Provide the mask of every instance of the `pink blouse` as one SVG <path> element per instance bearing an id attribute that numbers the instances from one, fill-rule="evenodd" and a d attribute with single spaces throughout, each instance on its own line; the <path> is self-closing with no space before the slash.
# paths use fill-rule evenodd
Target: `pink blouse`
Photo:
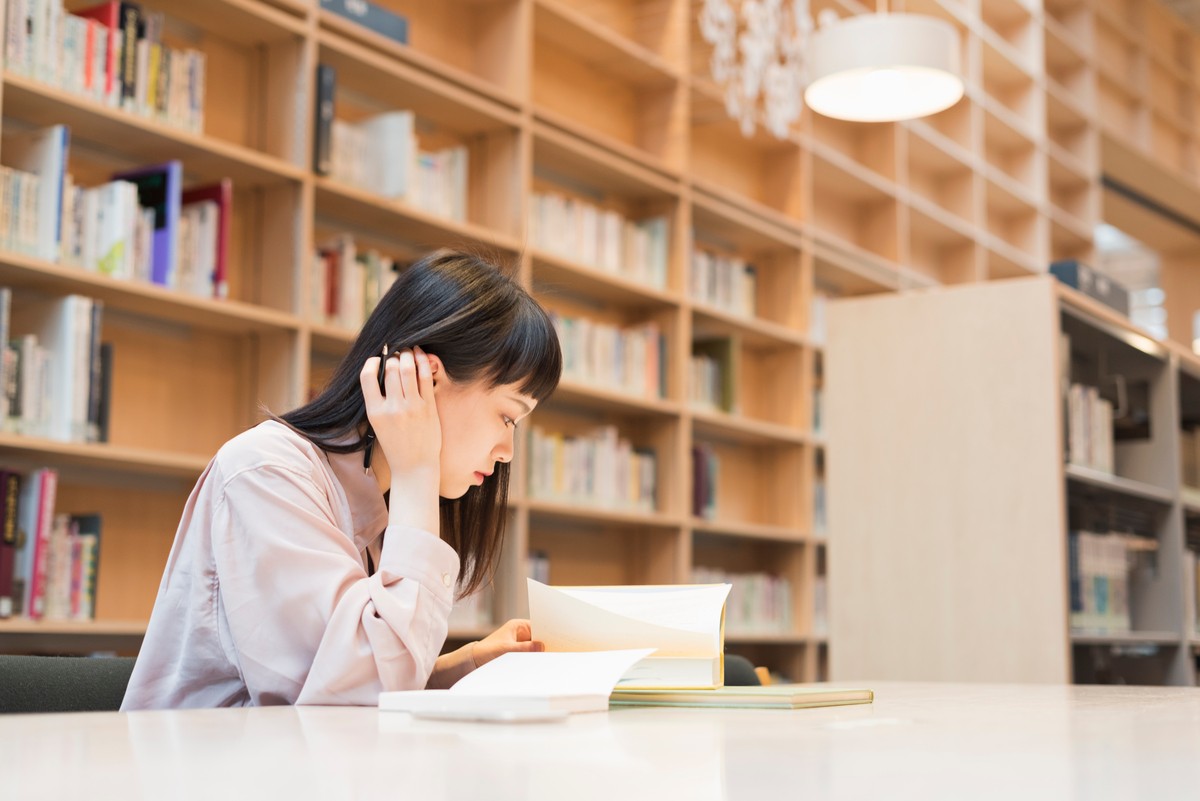
<path id="1" fill-rule="evenodd" d="M 363 471 L 361 453 L 327 454 L 280 423 L 267 421 L 227 442 L 204 471 L 186 504 L 143 643 L 124 699 L 122 710 L 279 704 L 376 705 L 380 691 L 424 688 L 445 639 L 460 561 L 453 549 L 431 532 L 387 525 L 388 513 L 374 476 Z M 378 569 L 369 578 L 363 563 L 368 549 Z"/>

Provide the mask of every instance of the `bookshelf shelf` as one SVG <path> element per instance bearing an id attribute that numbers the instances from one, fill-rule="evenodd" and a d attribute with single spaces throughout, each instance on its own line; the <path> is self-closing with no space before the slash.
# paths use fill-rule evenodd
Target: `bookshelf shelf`
<path id="1" fill-rule="evenodd" d="M 596 504 L 574 503 L 570 504 L 531 498 L 521 502 L 529 510 L 532 524 L 540 525 L 577 523 L 602 525 L 608 527 L 618 527 L 633 531 L 656 531 L 662 535 L 669 535 L 683 525 L 683 521 L 675 516 L 659 513 L 624 512 L 617 510 L 605 509 Z"/>
<path id="2" fill-rule="evenodd" d="M 811 540 L 795 528 L 785 526 L 740 524 L 732 525 L 718 521 L 712 521 L 694 517 L 689 525 L 695 533 L 718 537 L 727 537 L 737 539 L 766 540 L 800 544 Z"/>
<path id="3" fill-rule="evenodd" d="M 509 254 L 519 253 L 522 246 L 519 240 L 506 232 L 469 222 L 461 222 L 423 210 L 407 202 L 387 199 L 368 191 L 331 179 L 319 177 L 313 179 L 317 213 L 340 229 L 363 229 L 405 241 L 412 251 L 428 251 L 454 243 L 459 246 L 499 250 Z"/>
<path id="4" fill-rule="evenodd" d="M 194 481 L 204 469 L 210 458 L 203 456 L 187 455 L 174 452 L 108 444 L 86 444 L 65 442 L 0 432 L 0 448 L 4 450 L 6 460 L 30 463 L 51 460 L 65 468 L 96 470 L 119 474 L 135 479 L 140 478 L 161 477 L 176 480 Z"/>
<path id="5" fill-rule="evenodd" d="M 243 302 L 218 300 L 194 296 L 146 282 L 116 279 L 76 267 L 64 266 L 10 252 L 0 254 L 0 285 L 27 288 L 57 294 L 78 293 L 104 301 L 107 307 L 149 317 L 157 317 L 167 314 L 174 322 L 232 334 L 263 333 L 287 333 L 297 331 L 300 323 L 293 315 Z"/>
<path id="6" fill-rule="evenodd" d="M 572 53 L 600 71 L 609 72 L 629 84 L 647 88 L 671 86 L 682 78 L 676 67 L 652 50 L 622 34 L 590 13 L 580 10 L 563 0 L 534 0 L 534 28 L 537 34 L 565 45 Z M 618 4 L 609 3 L 609 11 L 616 12 Z"/>
<path id="7" fill-rule="evenodd" d="M 669 400 L 636 396 L 629 393 L 618 391 L 568 378 L 564 378 L 555 394 L 555 400 L 575 408 L 614 412 L 627 416 L 674 417 L 680 412 L 678 404 Z"/>
<path id="8" fill-rule="evenodd" d="M 141 638 L 145 633 L 146 625 L 145 621 L 127 620 L 105 620 L 85 621 L 63 620 L 33 620 L 21 617 L 0 620 L 0 638 L 8 639 L 9 635 L 64 636 L 80 636 L 114 638 Z"/>
<path id="9" fill-rule="evenodd" d="M 914 129 L 908 138 L 908 187 L 914 195 L 969 225 L 977 221 L 975 200 L 977 165 L 960 160 L 944 150 L 923 131 Z"/>
<path id="10" fill-rule="evenodd" d="M 909 209 L 909 224 L 910 238 L 908 252 L 912 268 L 943 284 L 961 283 L 980 279 L 976 242 L 969 227 L 954 216 L 943 211 L 940 206 L 925 202 L 919 197 L 913 199 Z"/>
<path id="11" fill-rule="evenodd" d="M 1073 631 L 1070 636 L 1072 645 L 1141 645 L 1179 647 L 1180 643 L 1180 634 L 1164 631 L 1136 631 L 1092 634 Z"/>
<path id="12" fill-rule="evenodd" d="M 808 437 L 804 431 L 782 425 L 713 410 L 693 409 L 691 415 L 696 436 L 725 442 L 752 445 L 770 445 L 774 443 L 799 446 L 808 443 Z"/>
<path id="13" fill-rule="evenodd" d="M 541 292 L 551 295 L 583 295 L 605 301 L 628 310 L 676 310 L 680 304 L 676 295 L 622 275 L 579 264 L 540 249 L 531 249 L 534 285 Z"/>
<path id="14" fill-rule="evenodd" d="M 5 71 L 3 99 L 5 115 L 17 118 L 34 125 L 68 124 L 74 142 L 112 143 L 108 147 L 119 147 L 127 162 L 148 163 L 175 158 L 182 160 L 189 175 L 205 179 L 232 178 L 236 186 L 270 186 L 285 183 L 298 183 L 303 177 L 303 171 L 281 159 L 209 136 L 193 134 L 126 112 L 111 108 L 19 75 Z"/>
<path id="15" fill-rule="evenodd" d="M 855 249 L 860 249 L 892 263 L 899 259 L 899 211 L 896 197 L 876 181 L 867 180 L 858 172 L 850 172 L 844 169 L 834 160 L 814 156 L 812 163 L 814 197 L 819 197 L 822 201 L 813 205 L 812 223 L 830 235 Z"/>
<path id="16" fill-rule="evenodd" d="M 1143 482 L 1110 474 L 1084 466 L 1069 464 L 1065 468 L 1065 473 L 1069 482 L 1081 486 L 1102 490 L 1116 495 L 1168 505 L 1173 502 L 1174 495 L 1170 490 Z"/>
<path id="17" fill-rule="evenodd" d="M 1182 491 L 1183 499 L 1182 503 L 1185 513 L 1192 515 L 1200 515 L 1200 488 L 1190 487 L 1184 487 Z"/>
<path id="18" fill-rule="evenodd" d="M 254 0 L 217 0 L 199 6 L 186 0 L 155 0 L 152 8 L 164 12 L 172 20 L 205 30 L 220 31 L 222 38 L 241 45 L 270 44 L 306 36 L 307 28 L 303 21 L 288 12 Z"/>
<path id="19" fill-rule="evenodd" d="M 463 0 L 447 0 L 433 5 L 416 0 L 390 0 L 387 7 L 409 19 L 410 43 L 401 44 L 325 10 L 318 10 L 317 18 L 322 40 L 329 31 L 352 39 L 386 56 L 407 62 L 428 72 L 443 75 L 467 89 L 518 105 L 527 95 L 529 41 L 525 29 L 522 4 L 516 0 L 505 0 L 484 4 Z"/>
<path id="20" fill-rule="evenodd" d="M 802 333 L 791 328 L 768 321 L 731 313 L 720 308 L 693 300 L 691 304 L 693 315 L 693 328 L 697 336 L 702 335 L 707 337 L 734 336 L 749 345 L 762 347 L 779 346 L 802 346 L 808 344 L 807 339 Z"/>

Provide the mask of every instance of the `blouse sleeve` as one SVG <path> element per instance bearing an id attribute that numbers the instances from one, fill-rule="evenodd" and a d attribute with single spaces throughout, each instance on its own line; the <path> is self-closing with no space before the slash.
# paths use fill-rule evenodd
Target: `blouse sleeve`
<path id="1" fill-rule="evenodd" d="M 445 638 L 459 562 L 452 548 L 428 531 L 388 526 L 378 571 L 368 578 L 352 538 L 336 526 L 330 499 L 308 475 L 279 466 L 262 466 L 240 472 L 225 483 L 213 520 L 213 547 L 221 598 L 232 642 L 224 645 L 234 656 L 253 704 L 376 704 L 380 691 L 424 688 Z"/>

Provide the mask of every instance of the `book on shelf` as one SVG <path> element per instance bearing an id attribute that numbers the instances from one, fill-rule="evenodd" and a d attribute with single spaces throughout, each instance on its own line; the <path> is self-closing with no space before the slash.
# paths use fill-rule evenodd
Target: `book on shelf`
<path id="1" fill-rule="evenodd" d="M 332 65 L 318 63 L 316 71 L 316 96 L 314 114 L 313 139 L 314 146 L 313 157 L 313 171 L 318 175 L 330 175 L 332 170 L 332 129 L 335 116 L 336 70 Z"/>
<path id="2" fill-rule="evenodd" d="M 175 286 L 178 278 L 178 258 L 180 218 L 182 199 L 182 164 L 177 159 L 120 173 L 112 176 L 114 180 L 131 182 L 137 188 L 138 206 L 152 213 L 153 224 L 151 241 L 150 282 L 164 286 Z"/>
<path id="3" fill-rule="evenodd" d="M 527 578 L 530 625 L 534 639 L 542 641 L 548 653 L 605 651 L 644 648 L 654 650 L 623 673 L 617 687 L 677 688 L 701 688 L 722 686 L 724 677 L 725 604 L 730 588 L 728 584 L 698 585 L 626 585 L 583 587 L 552 587 Z"/>
<path id="4" fill-rule="evenodd" d="M 583 436 L 570 436 L 557 432 L 550 432 L 539 426 L 531 427 L 529 443 L 529 489 L 531 497 L 543 500 L 582 504 L 640 512 L 652 512 L 657 506 L 657 456 L 652 450 L 635 447 L 629 440 L 620 435 L 616 426 L 601 427 Z"/>
<path id="5" fill-rule="evenodd" d="M 224 299 L 228 297 L 228 253 L 233 197 L 232 181 L 227 178 L 216 182 L 186 189 L 181 194 L 181 214 L 190 234 L 187 244 L 180 247 L 182 266 L 181 287 L 197 295 Z"/>
<path id="6" fill-rule="evenodd" d="M 757 269 L 740 256 L 723 254 L 709 248 L 697 246 L 693 248 L 691 261 L 690 284 L 692 299 L 721 309 L 740 316 L 753 317 L 757 310 Z"/>
<path id="7" fill-rule="evenodd" d="M 408 44 L 408 18 L 370 0 L 321 0 L 321 8 L 357 23 L 366 29 L 379 34 L 401 44 Z"/>
<path id="8" fill-rule="evenodd" d="M 610 703 L 614 706 L 644 706 L 797 709 L 873 703 L 873 690 L 861 688 L 772 684 L 764 686 L 727 686 L 706 690 L 651 689 L 639 690 L 617 687 L 611 696 Z"/>
<path id="9" fill-rule="evenodd" d="M 570 713 L 607 711 L 612 690 L 630 667 L 648 654 L 650 648 L 593 652 L 535 653 L 507 653 L 477 668 L 446 690 L 387 691 L 380 693 L 379 706 L 382 711 L 406 712 L 421 717 L 508 722 L 563 719 Z"/>
<path id="10" fill-rule="evenodd" d="M 0 150 L 4 165 L 37 176 L 36 192 L 31 196 L 36 210 L 32 226 L 35 233 L 36 246 L 31 254 L 49 261 L 57 261 L 61 242 L 64 193 L 64 178 L 66 174 L 69 144 L 69 131 L 66 125 L 55 125 L 49 127 L 25 131 L 6 131 L 0 139 Z"/>
<path id="11" fill-rule="evenodd" d="M 1094 469 L 1111 474 L 1115 469 L 1115 457 L 1113 420 L 1114 408 L 1111 402 L 1101 397 L 1098 387 L 1076 383 L 1069 385 L 1067 400 L 1067 459 L 1070 464 Z"/>
<path id="12" fill-rule="evenodd" d="M 706 520 L 715 520 L 717 515 L 717 484 L 720 472 L 720 460 L 714 448 L 706 442 L 695 442 L 691 449 L 693 477 L 692 482 L 692 512 L 694 516 Z"/>
<path id="13" fill-rule="evenodd" d="M 311 263 L 311 269 L 309 318 L 317 322 L 335 325 L 351 331 L 357 331 L 398 277 L 399 263 L 375 249 L 360 251 L 351 235 L 339 234 L 318 248 Z"/>
<path id="14" fill-rule="evenodd" d="M 0 618 L 7 618 L 12 616 L 16 607 L 14 585 L 18 540 L 17 509 L 21 490 L 21 475 L 17 471 L 0 469 L 0 539 Z"/>
<path id="15" fill-rule="evenodd" d="M 1120 533 L 1073 530 L 1068 533 L 1068 591 L 1071 630 L 1079 633 L 1108 634 L 1130 632 L 1134 610 L 1132 600 L 1141 597 L 1139 588 L 1152 580 L 1156 570 L 1146 554 L 1157 551 L 1157 540 Z"/>
<path id="16" fill-rule="evenodd" d="M 552 311 L 550 315 L 562 348 L 564 377 L 620 391 L 635 396 L 655 398 L 664 398 L 667 382 L 666 339 L 657 323 L 651 321 L 634 325 L 620 326 L 582 316 L 567 315 Z"/>
<path id="17" fill-rule="evenodd" d="M 537 247 L 579 263 L 607 272 L 617 274 L 652 287 L 662 288 L 666 287 L 669 244 L 669 225 L 666 217 L 654 216 L 639 220 L 630 219 L 615 210 L 602 208 L 579 198 L 552 191 L 541 191 L 534 194 L 530 216 L 530 238 Z"/>
<path id="18" fill-rule="evenodd" d="M 7 4 L 5 63 L 11 71 L 73 94 L 193 132 L 203 131 L 206 53 L 190 48 L 171 48 L 162 43 L 166 22 L 163 12 L 144 9 L 138 3 L 116 0 L 81 9 L 65 10 L 61 0 L 15 0 Z"/>
<path id="19" fill-rule="evenodd" d="M 99 378 L 100 301 L 85 296 L 69 295 L 62 297 L 28 297 L 13 305 L 11 321 L 12 332 L 24 334 L 20 341 L 20 354 L 16 361 L 20 377 L 17 383 L 18 417 L 10 410 L 10 420 L 16 420 L 18 431 L 62 441 L 96 441 L 98 437 L 99 394 L 93 395 L 92 386 Z M 36 356 L 38 347 L 45 353 L 44 359 Z"/>
<path id="20" fill-rule="evenodd" d="M 790 581 L 784 577 L 765 572 L 732 572 L 721 568 L 707 567 L 696 567 L 692 569 L 691 581 L 696 584 L 729 584 L 731 588 L 726 602 L 725 627 L 727 634 L 747 635 L 764 634 L 785 634 L 793 631 L 792 596 L 792 586 Z"/>
<path id="21" fill-rule="evenodd" d="M 45 602 L 46 563 L 57 492 L 58 474 L 54 469 L 43 468 L 31 472 L 23 482 L 17 510 L 17 544 L 13 582 L 14 614 L 39 619 L 44 615 Z"/>
<path id="22" fill-rule="evenodd" d="M 739 414 L 740 406 L 737 390 L 739 383 L 740 340 L 736 337 L 725 336 L 697 339 L 693 341 L 691 366 L 693 404 L 700 408 L 716 409 L 729 414 Z"/>

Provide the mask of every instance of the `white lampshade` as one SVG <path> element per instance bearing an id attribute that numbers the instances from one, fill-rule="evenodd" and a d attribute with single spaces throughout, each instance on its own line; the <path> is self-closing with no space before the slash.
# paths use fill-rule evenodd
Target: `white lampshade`
<path id="1" fill-rule="evenodd" d="M 964 86 L 960 74 L 960 58 L 957 34 L 950 23 L 933 17 L 901 13 L 879 13 L 849 17 L 819 27 L 811 36 L 808 60 L 811 80 L 804 93 L 805 102 L 813 111 L 829 117 L 858 122 L 879 122 L 911 119 L 936 113 L 952 106 L 963 96 Z"/>

